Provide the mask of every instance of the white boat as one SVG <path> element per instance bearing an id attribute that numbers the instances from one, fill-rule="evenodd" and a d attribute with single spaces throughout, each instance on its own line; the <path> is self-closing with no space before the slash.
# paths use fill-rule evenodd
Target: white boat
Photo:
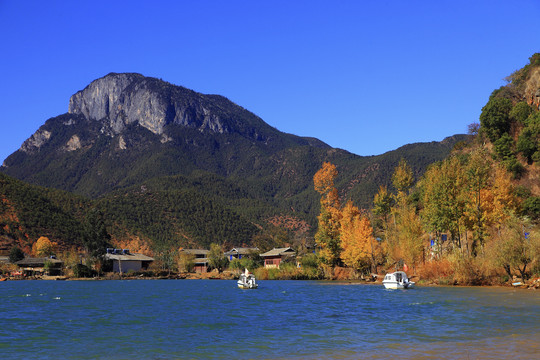
<path id="1" fill-rule="evenodd" d="M 405 272 L 401 271 L 397 271 L 392 273 L 386 274 L 386 275 L 383 281 L 383 285 L 388 289 L 409 289 L 413 287 L 415 283 L 409 280 Z"/>
<path id="2" fill-rule="evenodd" d="M 244 273 L 241 274 L 237 282 L 238 287 L 242 289 L 256 289 L 258 286 L 254 275 L 249 273 L 250 272 L 246 269 Z"/>

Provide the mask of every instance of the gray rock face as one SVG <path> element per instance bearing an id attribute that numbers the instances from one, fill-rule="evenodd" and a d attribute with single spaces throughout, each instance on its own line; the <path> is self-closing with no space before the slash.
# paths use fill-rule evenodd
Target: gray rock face
<path id="1" fill-rule="evenodd" d="M 24 152 L 29 153 L 33 153 L 38 150 L 44 144 L 49 140 L 51 136 L 51 132 L 44 130 L 38 130 L 28 139 L 22 144 L 21 149 Z"/>
<path id="2" fill-rule="evenodd" d="M 72 96 L 69 103 L 69 113 L 85 115 L 86 119 L 104 121 L 107 125 L 112 134 L 120 134 L 128 124 L 136 123 L 154 133 L 159 135 L 163 134 L 165 125 L 170 123 L 220 133 L 229 131 L 226 121 L 205 106 L 205 100 L 204 95 L 151 78 L 147 78 L 137 74 L 111 74 L 94 81 L 86 88 Z"/>

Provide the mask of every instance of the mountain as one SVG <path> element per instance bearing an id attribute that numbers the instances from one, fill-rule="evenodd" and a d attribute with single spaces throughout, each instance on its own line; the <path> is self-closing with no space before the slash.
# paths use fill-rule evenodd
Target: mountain
<path id="1" fill-rule="evenodd" d="M 430 163 L 444 159 L 456 143 L 465 139 L 464 135 L 452 136 L 441 142 L 411 144 L 378 156 L 361 157 L 340 149 L 332 148 L 320 140 L 283 133 L 267 124 L 254 114 L 219 95 L 206 95 L 153 78 L 131 73 L 112 73 L 94 81 L 70 98 L 68 112 L 48 120 L 14 153 L 5 160 L 0 171 L 28 183 L 70 192 L 94 199 L 92 203 L 106 213 L 119 237 L 136 234 L 152 241 L 175 241 L 193 245 L 213 242 L 248 243 L 258 234 L 273 226 L 312 231 L 315 224 L 319 205 L 312 183 L 313 176 L 325 160 L 336 164 L 340 173 L 337 182 L 342 199 L 351 199 L 359 206 L 369 208 L 379 185 L 390 185 L 391 173 L 401 158 L 405 158 L 419 177 Z"/>
<path id="2" fill-rule="evenodd" d="M 282 133 L 266 124 L 258 117 L 220 96 L 202 94 L 152 78 L 147 78 L 137 74 L 110 74 L 92 83 L 71 97 L 68 113 L 50 119 L 12 155 L 4 163 L 2 169 L 5 173 L 28 182 L 67 190 L 93 197 L 101 195 L 114 189 L 135 184 L 150 177 L 178 174 L 188 174 L 192 171 L 202 169 L 226 176 L 234 174 L 241 175 L 244 169 L 251 169 L 262 158 L 290 146 L 310 146 L 329 148 L 326 144 L 314 139 L 304 138 Z"/>

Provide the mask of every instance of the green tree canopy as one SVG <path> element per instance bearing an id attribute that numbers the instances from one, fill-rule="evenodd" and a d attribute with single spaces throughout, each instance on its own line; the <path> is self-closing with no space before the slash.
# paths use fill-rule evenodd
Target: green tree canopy
<path id="1" fill-rule="evenodd" d="M 504 133 L 509 131 L 510 125 L 509 118 L 509 114 L 512 109 L 512 103 L 509 99 L 497 97 L 492 97 L 482 109 L 480 119 L 481 127 L 492 143 L 500 138 Z"/>
<path id="2" fill-rule="evenodd" d="M 533 110 L 530 105 L 525 102 L 521 102 L 517 103 L 512 109 L 509 114 L 509 115 L 512 120 L 517 122 L 523 125 L 528 117 L 529 117 Z"/>

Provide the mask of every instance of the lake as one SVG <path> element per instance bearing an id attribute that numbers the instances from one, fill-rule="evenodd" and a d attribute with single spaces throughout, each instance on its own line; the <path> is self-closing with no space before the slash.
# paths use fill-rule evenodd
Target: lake
<path id="1" fill-rule="evenodd" d="M 460 287 L 420 287 L 410 290 L 385 290 L 382 285 L 313 281 L 261 281 L 257 290 L 239 290 L 233 280 L 124 280 L 120 281 L 9 281 L 0 283 L 0 358 L 5 359 L 237 359 L 437 359 L 532 359 L 540 357 L 540 292 L 520 289 Z"/>

